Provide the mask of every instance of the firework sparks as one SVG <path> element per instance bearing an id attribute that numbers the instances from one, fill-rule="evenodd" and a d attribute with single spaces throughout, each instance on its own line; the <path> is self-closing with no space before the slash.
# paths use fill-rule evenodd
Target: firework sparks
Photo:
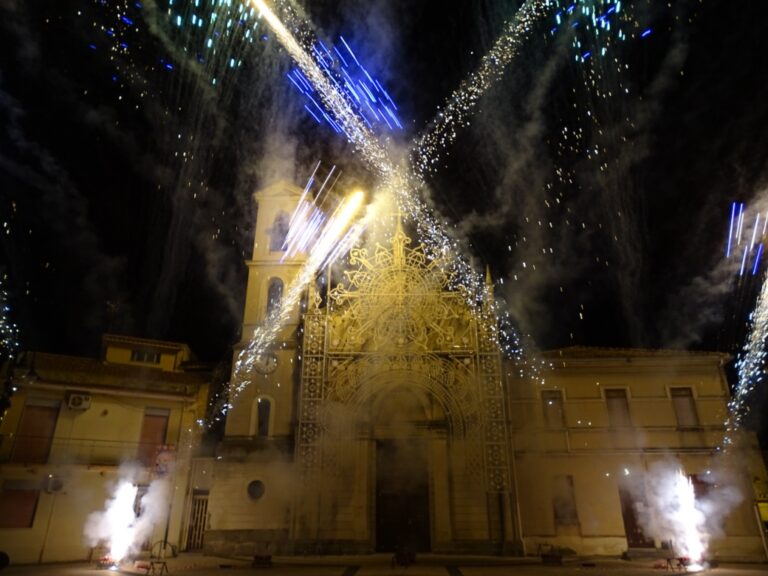
<path id="1" fill-rule="evenodd" d="M 402 131 L 403 127 L 397 114 L 398 107 L 382 84 L 372 75 L 360 61 L 344 38 L 340 36 L 340 43 L 327 48 L 323 42 L 319 40 L 312 45 L 311 51 L 315 60 L 323 70 L 327 77 L 355 108 L 358 115 L 370 130 L 379 129 L 393 131 Z M 299 68 L 294 68 L 287 76 L 291 83 L 308 101 L 303 107 L 319 124 L 325 122 L 339 134 L 344 130 L 332 119 L 333 111 L 326 112 L 318 102 L 321 97 Z M 351 136 L 344 132 L 349 139 Z"/>
<path id="2" fill-rule="evenodd" d="M 706 529 L 707 518 L 697 500 L 692 480 L 683 471 L 678 462 L 659 461 L 652 465 L 645 480 L 647 503 L 644 498 L 637 506 L 644 532 L 652 537 L 671 544 L 674 554 L 688 571 L 702 570 L 710 538 L 709 533 Z M 625 468 L 625 475 L 629 475 L 629 471 Z"/>
<path id="3" fill-rule="evenodd" d="M 729 227 L 725 253 L 726 258 L 736 258 L 740 259 L 739 272 L 739 277 L 751 271 L 751 276 L 756 276 L 758 271 L 764 248 L 764 241 L 768 226 L 768 213 L 762 214 L 758 211 L 752 217 L 748 215 L 745 203 L 733 202 L 731 208 Z M 752 222 L 751 232 L 745 232 L 745 222 Z"/>
<path id="4" fill-rule="evenodd" d="M 556 2 L 557 10 L 554 15 L 550 34 L 553 36 L 562 30 L 568 30 L 572 35 L 571 46 L 575 53 L 574 60 L 583 64 L 593 57 L 606 57 L 612 49 L 611 37 L 621 42 L 627 40 L 627 30 L 633 30 L 629 33 L 643 39 L 652 33 L 652 28 L 641 28 L 637 20 L 631 17 L 623 17 L 626 13 L 620 0 L 566 0 Z"/>
<path id="5" fill-rule="evenodd" d="M 345 198 L 328 219 L 312 245 L 312 252 L 290 285 L 285 296 L 278 307 L 267 317 L 263 325 L 256 328 L 247 347 L 240 352 L 234 371 L 239 377 L 237 382 L 233 387 L 226 402 L 231 403 L 241 392 L 251 384 L 248 376 L 256 359 L 267 350 L 275 339 L 279 331 L 286 323 L 300 300 L 305 289 L 315 278 L 317 271 L 344 253 L 359 240 L 368 218 L 373 215 L 370 209 L 366 217 L 357 222 L 355 220 L 363 207 L 365 196 L 364 192 L 358 191 Z M 304 227 L 305 221 L 294 217 L 294 226 Z"/>
<path id="6" fill-rule="evenodd" d="M 325 71 L 299 43 L 275 14 L 263 0 L 249 0 L 260 12 L 265 21 L 299 68 L 307 82 L 313 87 L 326 107 L 334 113 L 333 121 L 346 136 L 361 156 L 380 176 L 385 177 L 392 174 L 395 170 L 386 151 L 360 117 L 348 97 L 329 77 Z"/>
<path id="7" fill-rule="evenodd" d="M 11 319 L 12 310 L 10 304 L 10 296 L 6 289 L 7 276 L 3 273 L 0 277 L 0 364 L 8 362 L 12 365 L 16 361 L 20 346 L 19 336 L 20 332 L 18 327 Z M 11 402 L 11 398 L 17 390 L 16 386 L 11 379 L 7 379 L 0 389 L 0 423 L 1 425 Z"/>
<path id="8" fill-rule="evenodd" d="M 742 351 L 736 361 L 737 379 L 728 407 L 729 413 L 726 422 L 726 431 L 721 448 L 726 449 L 734 444 L 734 434 L 739 430 L 750 409 L 748 402 L 755 388 L 764 379 L 764 364 L 766 356 L 766 338 L 768 338 L 768 282 L 764 276 L 754 309 L 748 317 L 748 336 Z M 764 241 L 768 226 L 768 212 L 755 211 L 754 215 L 750 214 L 744 202 L 732 202 L 725 251 L 726 260 L 734 260 L 734 267 L 738 268 L 739 279 L 747 275 L 755 278 L 758 274 L 764 247 Z M 747 230 L 751 221 L 751 230 Z"/>
<path id="9" fill-rule="evenodd" d="M 478 69 L 473 73 L 455 90 L 424 135 L 417 140 L 413 154 L 415 168 L 422 174 L 434 171 L 440 158 L 441 152 L 456 139 L 459 127 L 466 126 L 480 98 L 494 82 L 501 78 L 507 66 L 518 54 L 524 42 L 534 30 L 534 24 L 544 16 L 551 3 L 547 0 L 527 0 L 505 27 L 503 32 L 492 48 L 483 58 Z"/>
<path id="10" fill-rule="evenodd" d="M 729 402 L 729 415 L 726 421 L 726 434 L 723 440 L 723 448 L 729 448 L 734 442 L 733 436 L 741 426 L 743 419 L 749 412 L 748 400 L 757 385 L 763 380 L 766 355 L 765 343 L 768 336 L 768 282 L 764 278 L 755 308 L 749 317 L 749 334 L 745 345 L 736 362 L 737 380 L 733 394 Z"/>
<path id="11" fill-rule="evenodd" d="M 456 273 L 457 283 L 464 287 L 470 302 L 477 302 L 483 297 L 483 277 L 471 268 L 467 259 L 461 257 L 462 250 L 460 241 L 447 231 L 446 224 L 437 219 L 417 193 L 425 187 L 422 179 L 407 165 L 393 161 L 388 151 L 381 144 L 353 105 L 354 95 L 343 92 L 333 78 L 327 66 L 322 66 L 300 44 L 263 0 L 250 0 L 283 46 L 296 63 L 302 75 L 294 83 L 313 88 L 332 117 L 332 125 L 344 134 L 362 158 L 381 180 L 376 193 L 394 195 L 401 211 L 416 223 L 418 232 L 432 256 L 447 259 Z M 543 12 L 546 2 L 527 2 L 507 29 L 507 33 L 498 41 L 495 49 L 486 58 L 479 72 L 460 88 L 449 103 L 449 110 L 455 109 L 455 119 L 459 121 L 467 117 L 479 97 L 492 83 L 515 54 L 533 23 Z M 305 268 L 307 274 L 301 274 L 279 312 L 266 323 L 270 328 L 258 331 L 245 353 L 240 355 L 239 368 L 248 367 L 259 352 L 264 350 L 297 302 L 303 289 L 313 276 L 317 267 L 309 263 Z M 444 121 L 438 124 L 446 131 L 454 121 L 453 111 L 450 122 Z M 353 234 L 348 234 L 341 245 L 351 242 Z M 323 250 L 319 250 L 321 262 L 328 259 Z M 307 208 L 302 208 L 302 218 L 307 217 Z M 353 52 L 349 49 L 349 55 L 356 59 Z M 309 216 L 308 222 L 318 223 Z M 331 254 L 341 253 L 340 247 Z M 468 94 L 466 99 L 459 96 L 463 93 Z"/>
<path id="12" fill-rule="evenodd" d="M 157 527 L 166 522 L 171 488 L 171 484 L 169 478 L 159 477 L 152 480 L 147 489 L 137 502 L 139 470 L 128 466 L 120 469 L 120 477 L 110 497 L 105 503 L 104 510 L 95 512 L 89 515 L 83 532 L 93 547 L 106 542 L 109 546 L 108 559 L 112 565 L 118 565 L 141 547 L 142 542 L 146 541 Z"/>
<path id="13" fill-rule="evenodd" d="M 109 556 L 114 563 L 119 563 L 128 555 L 135 541 L 135 527 L 136 515 L 134 506 L 139 488 L 130 481 L 123 480 L 118 485 L 112 497 L 107 503 L 104 512 L 95 513 L 90 516 L 85 529 L 86 534 L 90 536 L 95 543 L 106 539 L 109 543 Z"/>
<path id="14" fill-rule="evenodd" d="M 670 520 L 677 526 L 678 537 L 675 544 L 681 556 L 688 559 L 687 569 L 697 571 L 703 569 L 702 563 L 706 549 L 707 534 L 701 529 L 704 523 L 704 514 L 697 508 L 694 487 L 691 479 L 685 476 L 682 470 L 678 470 L 674 478 L 672 497 L 677 506 L 673 507 Z"/>

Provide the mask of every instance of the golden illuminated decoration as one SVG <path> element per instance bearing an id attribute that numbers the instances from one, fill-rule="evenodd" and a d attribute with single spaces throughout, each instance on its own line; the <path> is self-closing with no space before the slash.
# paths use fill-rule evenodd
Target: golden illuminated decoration
<path id="1" fill-rule="evenodd" d="M 331 290 L 329 301 L 329 351 L 334 354 L 348 351 L 400 353 L 445 352 L 452 353 L 472 350 L 476 344 L 472 327 L 472 312 L 461 304 L 467 299 L 464 290 L 448 291 L 452 278 L 446 271 L 445 263 L 437 260 L 428 261 L 422 245 L 410 249 L 411 239 L 406 236 L 398 219 L 395 232 L 391 239 L 391 248 L 377 245 L 371 257 L 365 248 L 352 249 L 348 264 L 358 267 L 344 272 L 346 282 L 339 284 Z"/>
<path id="2" fill-rule="evenodd" d="M 445 261 L 428 257 L 422 245 L 413 246 L 398 215 L 387 245 L 379 243 L 371 250 L 362 247 L 351 250 L 341 281 L 322 297 L 311 287 L 308 308 L 304 316 L 304 327 L 297 455 L 308 484 L 314 484 L 322 472 L 334 474 L 332 468 L 339 465 L 339 454 L 355 441 L 370 433 L 372 407 L 380 397 L 402 388 L 410 389 L 438 405 L 452 449 L 452 462 L 484 485 L 487 492 L 503 492 L 510 488 L 506 423 L 501 380 L 500 355 L 495 340 L 495 318 L 490 311 L 491 287 L 487 286 L 486 301 L 471 306 L 463 289 L 455 284 Z"/>

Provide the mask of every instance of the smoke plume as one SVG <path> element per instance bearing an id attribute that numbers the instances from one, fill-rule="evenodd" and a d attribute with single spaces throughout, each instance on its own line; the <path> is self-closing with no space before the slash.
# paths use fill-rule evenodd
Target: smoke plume
<path id="1" fill-rule="evenodd" d="M 170 479 L 166 476 L 154 479 L 137 503 L 140 479 L 142 470 L 134 466 L 125 465 L 120 468 L 117 481 L 113 485 L 110 497 L 106 500 L 104 510 L 94 512 L 88 516 L 84 530 L 84 534 L 90 546 L 109 545 L 109 556 L 117 562 L 138 551 L 142 544 L 151 537 L 155 529 L 167 522 L 171 492 Z"/>

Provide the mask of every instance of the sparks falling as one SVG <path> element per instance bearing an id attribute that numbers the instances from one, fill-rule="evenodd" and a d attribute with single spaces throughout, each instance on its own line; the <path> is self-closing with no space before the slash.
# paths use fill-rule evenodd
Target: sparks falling
<path id="1" fill-rule="evenodd" d="M 413 163 L 419 173 L 424 174 L 434 171 L 440 158 L 446 147 L 456 139 L 460 127 L 466 126 L 480 98 L 504 73 L 507 67 L 519 53 L 524 43 L 533 32 L 535 23 L 545 15 L 552 2 L 548 0 L 527 0 L 514 16 L 505 26 L 504 30 L 490 51 L 482 59 L 479 67 L 455 90 L 426 131 L 414 144 Z"/>
<path id="2" fill-rule="evenodd" d="M 318 50 L 315 57 L 301 45 L 263 0 L 250 0 L 300 70 L 302 82 L 317 93 L 322 103 L 332 116 L 333 124 L 337 131 L 344 134 L 369 167 L 379 178 L 377 194 L 393 194 L 401 211 L 417 225 L 417 230 L 431 256 L 445 259 L 452 263 L 457 281 L 465 290 L 470 301 L 477 302 L 482 298 L 484 287 L 482 276 L 472 269 L 467 259 L 462 257 L 461 242 L 447 231 L 447 225 L 435 216 L 419 196 L 419 192 L 425 188 L 423 180 L 407 163 L 395 161 L 357 111 L 351 95 L 342 91 L 327 67 L 318 63 L 317 58 L 323 54 Z M 457 126 L 466 119 L 480 97 L 500 75 L 504 68 L 517 53 L 535 20 L 543 15 L 550 2 L 528 1 L 518 13 L 477 72 L 455 92 L 446 108 L 451 113 L 442 115 L 429 134 L 454 134 L 449 141 L 437 136 L 430 147 L 419 146 L 415 157 L 424 159 L 427 152 L 435 153 L 454 138 Z M 238 363 L 238 372 L 251 366 L 257 355 L 264 351 L 277 333 L 299 299 L 302 291 L 317 270 L 314 253 L 290 290 L 281 307 L 266 323 L 267 328 L 258 330 L 249 346 L 241 354 Z M 327 254 L 319 251 L 319 262 L 327 261 Z M 344 239 L 344 243 L 352 243 L 349 233 Z M 422 161 L 417 164 L 425 166 L 430 162 Z M 342 249 L 336 249 L 333 254 L 341 253 Z M 239 383 L 236 393 L 243 388 Z M 428 136 L 421 143 L 431 140 Z"/>
<path id="3" fill-rule="evenodd" d="M 739 277 L 746 274 L 757 275 L 764 249 L 764 240 L 768 231 L 768 213 L 757 212 L 753 215 L 748 213 L 745 203 L 733 202 L 731 206 L 730 217 L 725 253 L 726 258 L 734 258 L 739 260 Z"/>
<path id="4" fill-rule="evenodd" d="M 743 420 L 750 411 L 748 400 L 757 385 L 763 380 L 765 375 L 764 366 L 766 355 L 766 338 L 768 338 L 768 281 L 764 278 L 755 308 L 749 317 L 749 331 L 746 343 L 736 362 L 737 381 L 728 405 L 729 413 L 726 423 L 726 433 L 724 437 L 722 447 L 726 449 L 735 443 L 734 435 L 741 427 Z"/>
<path id="5" fill-rule="evenodd" d="M 260 11 L 265 21 L 296 64 L 306 80 L 316 90 L 326 108 L 333 112 L 335 122 L 368 165 L 376 171 L 379 176 L 386 177 L 396 171 L 386 151 L 372 132 L 359 117 L 349 99 L 329 78 L 325 71 L 299 43 L 263 0 L 249 0 Z"/>
<path id="6" fill-rule="evenodd" d="M 330 50 L 320 39 L 313 43 L 311 50 L 315 60 L 319 64 L 333 84 L 346 96 L 348 102 L 355 108 L 358 115 L 370 130 L 397 132 L 404 130 L 397 113 L 398 108 L 386 89 L 367 69 L 360 61 L 344 38 L 340 36 L 340 42 L 332 45 Z M 319 95 L 300 69 L 294 68 L 287 76 L 291 83 L 306 98 L 305 111 L 319 124 L 326 123 L 339 134 L 344 131 L 332 117 L 333 111 L 329 113 L 318 103 Z M 351 136 L 344 132 L 348 138 Z"/>
<path id="7" fill-rule="evenodd" d="M 687 570 L 697 571 L 703 569 L 703 561 L 706 549 L 707 535 L 703 528 L 705 520 L 703 513 L 697 508 L 694 487 L 691 479 L 686 476 L 682 470 L 678 470 L 673 481 L 673 506 L 669 514 L 669 519 L 676 529 L 674 544 L 679 554 L 688 559 L 690 563 L 686 565 Z"/>
<path id="8" fill-rule="evenodd" d="M 239 394 L 251 384 L 249 375 L 255 361 L 268 350 L 282 327 L 286 324 L 290 316 L 296 308 L 309 283 L 313 282 L 318 271 L 332 261 L 348 251 L 361 237 L 368 218 L 372 218 L 372 211 L 365 217 L 356 221 L 364 204 L 365 194 L 358 190 L 343 200 L 327 220 L 319 233 L 311 232 L 314 241 L 311 254 L 291 283 L 279 306 L 266 318 L 264 323 L 256 328 L 246 348 L 241 351 L 235 365 L 236 382 L 233 383 L 224 411 Z M 305 211 L 301 201 L 292 219 L 292 226 L 305 230 L 297 232 L 293 236 L 303 236 L 307 233 L 305 220 L 298 217 L 296 213 Z"/>

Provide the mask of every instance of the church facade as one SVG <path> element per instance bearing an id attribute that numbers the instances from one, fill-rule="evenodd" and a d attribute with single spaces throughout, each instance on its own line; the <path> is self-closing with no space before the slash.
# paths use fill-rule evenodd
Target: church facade
<path id="1" fill-rule="evenodd" d="M 539 384 L 518 378 L 519 367 L 502 358 L 496 345 L 491 280 L 487 280 L 483 297 L 471 302 L 441 260 L 431 259 L 409 235 L 401 219 L 393 217 L 389 233 L 377 242 L 352 249 L 343 264 L 323 272 L 282 327 L 271 349 L 258 357 L 249 373 L 233 372 L 232 388 L 248 380 L 228 411 L 224 438 L 214 459 L 198 460 L 193 471 L 193 488 L 207 497 L 204 549 L 209 553 L 236 555 L 295 553 L 360 553 L 396 551 L 501 554 L 537 554 L 553 548 L 584 554 L 616 554 L 639 548 L 660 548 L 668 543 L 642 536 L 642 520 L 632 516 L 641 497 L 627 490 L 628 477 L 643 478 L 661 458 L 677 459 L 691 478 L 707 473 L 722 435 L 728 391 L 723 369 L 726 357 L 716 354 L 572 350 L 554 352 Z M 282 250 L 284 232 L 302 191 L 291 184 L 279 183 L 257 193 L 258 215 L 245 304 L 242 345 L 280 303 L 304 262 L 303 255 L 287 256 Z M 723 549 L 742 557 L 759 557 L 766 552 L 755 513 L 754 479 L 765 480 L 765 467 L 752 446 L 747 474 L 737 478 L 744 496 L 729 514 Z"/>

